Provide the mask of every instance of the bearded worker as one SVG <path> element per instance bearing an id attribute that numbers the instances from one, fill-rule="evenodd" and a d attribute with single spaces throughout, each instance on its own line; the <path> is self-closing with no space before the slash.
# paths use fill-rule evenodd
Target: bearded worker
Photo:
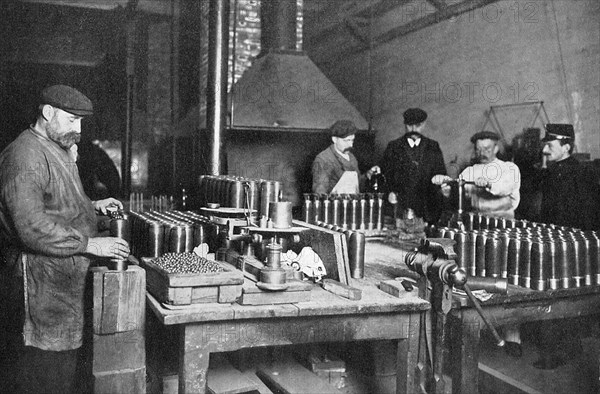
<path id="1" fill-rule="evenodd" d="M 3 301 L 1 315 L 2 331 L 16 335 L 9 335 L 13 340 L 7 345 L 17 356 L 14 374 L 18 383 L 15 391 L 27 393 L 73 393 L 77 377 L 78 350 L 82 346 L 84 326 L 84 293 L 88 268 L 96 257 L 127 259 L 130 247 L 124 239 L 97 236 L 97 214 L 105 214 L 109 206 L 124 207 L 118 200 L 111 198 L 93 202 L 85 195 L 76 166 L 77 143 L 80 139 L 82 118 L 93 113 L 92 102 L 79 91 L 66 85 L 55 85 L 42 90 L 37 118 L 34 124 L 21 133 L 0 155 L 0 291 Z"/>

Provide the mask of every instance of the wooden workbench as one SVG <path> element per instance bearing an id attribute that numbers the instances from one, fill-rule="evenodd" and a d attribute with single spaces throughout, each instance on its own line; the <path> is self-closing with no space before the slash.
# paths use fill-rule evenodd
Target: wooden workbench
<path id="1" fill-rule="evenodd" d="M 496 328 L 506 324 L 523 323 L 534 321 L 569 318 L 596 314 L 600 314 L 600 286 L 593 286 L 569 289 L 564 289 L 544 291 L 535 291 L 520 287 L 509 285 L 508 294 L 504 295 L 496 294 L 490 299 L 480 304 L 491 322 Z M 485 326 L 479 315 L 470 302 L 464 297 L 455 297 L 454 303 L 447 320 L 452 334 L 452 393 L 478 393 L 478 367 L 480 340 L 480 332 Z"/>
<path id="2" fill-rule="evenodd" d="M 172 310 L 165 307 L 148 293 L 147 298 L 149 307 L 163 325 L 178 326 L 180 331 L 179 354 L 179 393 L 205 393 L 210 353 L 230 351 L 246 348 L 310 343 L 367 340 L 389 340 L 398 341 L 397 362 L 397 393 L 416 393 L 415 378 L 415 368 L 417 364 L 420 323 L 420 314 L 430 308 L 429 303 L 417 297 L 417 292 L 403 293 L 396 298 L 379 290 L 377 286 L 381 280 L 391 279 L 402 274 L 405 269 L 402 252 L 382 244 L 367 242 L 366 248 L 365 278 L 352 281 L 351 285 L 362 290 L 362 300 L 352 301 L 333 294 L 315 286 L 311 291 L 311 301 L 292 304 L 245 306 L 234 304 L 203 304 Z"/>

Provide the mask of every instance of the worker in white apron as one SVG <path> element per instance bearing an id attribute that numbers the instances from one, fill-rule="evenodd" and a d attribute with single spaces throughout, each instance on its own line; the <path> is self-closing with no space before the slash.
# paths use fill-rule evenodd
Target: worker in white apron
<path id="1" fill-rule="evenodd" d="M 374 166 L 364 174 L 360 173 L 357 158 L 351 153 L 357 130 L 354 124 L 351 121 L 343 120 L 335 122 L 330 129 L 332 144 L 315 158 L 312 168 L 313 179 L 312 192 L 320 194 L 356 194 L 360 192 L 365 179 L 369 179 L 374 174 L 380 172 L 379 166 Z"/>

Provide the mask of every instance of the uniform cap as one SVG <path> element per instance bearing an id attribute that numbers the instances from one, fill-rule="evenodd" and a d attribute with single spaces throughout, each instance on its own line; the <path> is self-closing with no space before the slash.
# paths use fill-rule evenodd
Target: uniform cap
<path id="1" fill-rule="evenodd" d="M 41 94 L 40 104 L 47 104 L 78 116 L 85 116 L 93 114 L 93 105 L 89 98 L 77 90 L 69 86 L 63 85 L 54 85 L 44 89 Z"/>
<path id="2" fill-rule="evenodd" d="M 545 142 L 555 140 L 561 140 L 568 139 L 572 140 L 575 138 L 574 129 L 573 125 L 569 124 L 546 124 L 545 129 L 546 127 L 546 134 L 542 141 Z"/>

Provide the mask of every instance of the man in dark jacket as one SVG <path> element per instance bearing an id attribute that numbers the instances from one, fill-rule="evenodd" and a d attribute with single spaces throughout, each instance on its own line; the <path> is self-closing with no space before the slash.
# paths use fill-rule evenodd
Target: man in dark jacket
<path id="1" fill-rule="evenodd" d="M 388 191 L 396 194 L 400 210 L 404 210 L 410 208 L 414 210 L 415 214 L 431 224 L 438 221 L 442 210 L 443 198 L 439 188 L 431 183 L 432 177 L 437 174 L 446 175 L 446 170 L 442 153 L 438 143 L 422 134 L 426 123 L 427 113 L 419 108 L 409 108 L 403 114 L 406 133 L 399 138 L 390 142 L 385 150 L 380 167 L 386 181 Z"/>
<path id="2" fill-rule="evenodd" d="M 542 152 L 549 165 L 542 179 L 541 188 L 542 193 L 541 214 L 541 221 L 562 226 L 578 228 L 584 230 L 598 229 L 598 216 L 600 195 L 597 180 L 593 172 L 584 166 L 571 156 L 574 145 L 574 130 L 571 124 L 547 124 L 546 128 L 547 132 L 543 140 L 544 144 Z"/>
<path id="3" fill-rule="evenodd" d="M 122 208 L 122 203 L 112 198 L 92 202 L 84 193 L 75 162 L 76 144 L 80 138 L 82 117 L 93 113 L 92 102 L 79 91 L 64 85 L 53 85 L 42 92 L 37 120 L 0 154 L 0 293 L 2 300 L 0 311 L 0 329 L 20 333 L 19 343 L 9 343 L 11 351 L 18 354 L 17 375 L 21 393 L 69 393 L 75 389 L 78 349 L 82 346 L 84 326 L 84 294 L 88 268 L 95 257 L 127 258 L 129 251 L 128 243 L 120 238 L 98 236 L 96 214 L 103 213 L 111 206 Z"/>
<path id="4" fill-rule="evenodd" d="M 318 154 L 313 162 L 312 169 L 313 180 L 312 189 L 313 193 L 322 194 L 336 193 L 339 194 L 345 193 L 354 194 L 358 193 L 364 189 L 365 179 L 370 179 L 371 175 L 380 171 L 379 166 L 374 166 L 364 174 L 360 174 L 358 161 L 352 153 L 352 149 L 357 129 L 352 121 L 346 120 L 336 121 L 330 128 L 330 132 L 332 143 L 328 148 Z"/>
<path id="5" fill-rule="evenodd" d="M 542 177 L 541 184 L 542 200 L 540 217 L 542 222 L 588 230 L 597 229 L 599 216 L 600 192 L 597 180 L 591 170 L 587 169 L 571 155 L 575 142 L 574 127 L 569 124 L 546 124 L 546 136 L 541 140 L 544 144 L 542 152 L 549 165 Z M 538 334 L 540 359 L 534 363 L 535 367 L 541 369 L 553 369 L 563 364 L 569 359 L 582 351 L 581 342 L 581 326 L 586 323 L 580 319 L 567 319 L 543 321 L 538 324 Z"/>

